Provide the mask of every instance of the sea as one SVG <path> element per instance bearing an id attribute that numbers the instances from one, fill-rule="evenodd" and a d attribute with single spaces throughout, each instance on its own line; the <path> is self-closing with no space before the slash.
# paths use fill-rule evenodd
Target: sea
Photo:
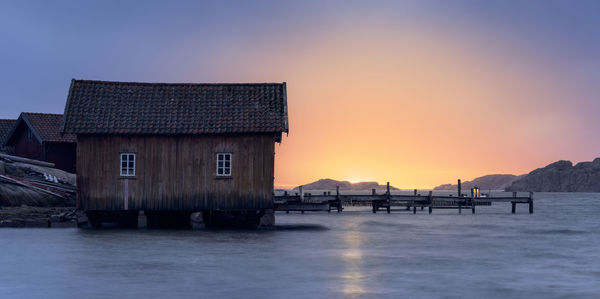
<path id="1" fill-rule="evenodd" d="M 475 215 L 468 210 L 434 210 L 431 215 L 425 210 L 373 214 L 369 207 L 348 207 L 341 213 L 276 213 L 276 227 L 253 230 L 139 230 L 105 229 L 99 230 L 68 228 L 58 229 L 0 228 L 0 298 L 529 298 L 600 298 L 600 194 L 586 193 L 535 193 L 535 214 L 529 214 L 526 205 L 517 205 L 517 214 L 511 214 L 509 202 L 478 208 Z"/>

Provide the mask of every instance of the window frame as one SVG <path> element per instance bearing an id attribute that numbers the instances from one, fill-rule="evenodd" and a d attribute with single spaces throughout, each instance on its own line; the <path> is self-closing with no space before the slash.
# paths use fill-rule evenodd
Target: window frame
<path id="1" fill-rule="evenodd" d="M 231 152 L 217 152 L 216 155 L 216 173 L 215 173 L 217 177 L 232 177 L 232 172 L 233 166 L 232 168 L 233 153 Z M 223 166 L 219 166 L 219 162 L 223 162 Z M 229 162 L 229 166 L 225 166 L 226 162 Z M 221 155 L 224 157 L 221 161 L 220 159 Z M 230 173 L 226 173 L 226 170 L 230 171 L 228 172 Z M 224 158 L 229 156 L 229 159 Z M 219 170 L 222 170 L 220 175 Z"/>
<path id="2" fill-rule="evenodd" d="M 127 152 L 123 152 L 119 154 L 120 160 L 119 158 L 120 162 L 119 166 L 120 172 L 119 172 L 121 177 L 135 177 L 136 160 L 136 155 L 135 153 Z M 122 167 L 124 162 L 126 163 L 126 167 Z M 130 166 L 130 163 L 133 163 L 133 166 Z M 131 169 L 132 173 L 130 175 L 130 171 Z M 126 157 L 126 159 L 125 160 L 122 158 Z M 132 161 L 130 158 L 133 157 Z"/>

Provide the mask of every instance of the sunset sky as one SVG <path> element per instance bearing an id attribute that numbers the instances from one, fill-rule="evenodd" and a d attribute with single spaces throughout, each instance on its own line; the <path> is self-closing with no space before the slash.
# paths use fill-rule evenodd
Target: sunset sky
<path id="1" fill-rule="evenodd" d="M 493 173 L 523 174 L 557 160 L 585 161 L 600 156 L 600 1 L 192 1 L 188 2 L 112 1 L 0 1 L 0 118 L 17 118 L 21 111 L 62 113 L 71 79 L 159 82 L 287 82 L 290 132 L 276 148 L 275 186 L 293 186 L 324 178 L 357 181 L 375 181 L 405 188 L 424 188 Z"/>

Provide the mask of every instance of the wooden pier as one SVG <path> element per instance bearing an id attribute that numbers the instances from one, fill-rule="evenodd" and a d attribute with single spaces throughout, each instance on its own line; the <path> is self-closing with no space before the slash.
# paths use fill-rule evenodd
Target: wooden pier
<path id="1" fill-rule="evenodd" d="M 434 195 L 432 191 L 427 191 L 427 194 L 422 195 L 415 189 L 413 194 L 391 194 L 388 181 L 386 192 L 378 195 L 373 188 L 371 194 L 340 194 L 339 187 L 336 188 L 335 194 L 326 191 L 321 194 L 304 193 L 301 185 L 295 194 L 290 194 L 286 191 L 283 195 L 274 195 L 274 211 L 284 211 L 288 213 L 292 211 L 306 212 L 323 211 L 331 212 L 333 210 L 339 213 L 343 211 L 343 206 L 356 204 L 371 205 L 373 214 L 383 210 L 390 214 L 392 210 L 412 211 L 415 215 L 418 210 L 423 211 L 426 207 L 430 215 L 434 209 L 457 209 L 459 214 L 464 209 L 470 210 L 474 214 L 478 206 L 490 206 L 497 203 L 511 203 L 511 213 L 516 213 L 516 205 L 528 205 L 529 213 L 533 213 L 533 192 L 528 192 L 526 197 L 512 191 L 512 196 L 495 196 L 491 193 L 482 196 L 478 187 L 472 188 L 470 194 L 462 194 L 460 180 L 458 180 L 458 191 L 456 195 Z"/>

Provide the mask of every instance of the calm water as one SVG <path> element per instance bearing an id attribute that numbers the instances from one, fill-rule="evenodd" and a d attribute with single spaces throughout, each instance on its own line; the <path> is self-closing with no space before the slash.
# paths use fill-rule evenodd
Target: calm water
<path id="1" fill-rule="evenodd" d="M 510 214 L 510 204 L 500 204 L 490 207 L 480 207 L 475 215 L 465 213 L 458 215 L 456 210 L 434 210 L 433 215 L 418 211 L 417 215 L 405 212 L 371 214 L 367 207 L 348 209 L 340 214 L 277 214 L 278 228 L 253 231 L 86 230 L 70 229 L 0 229 L 0 298 L 126 298 L 151 297 L 174 298 L 190 297 L 219 298 L 302 298 L 361 297 L 529 298 L 600 297 L 600 194 L 536 194 L 535 215 L 526 214 L 526 205 L 518 206 L 516 215 Z"/>

